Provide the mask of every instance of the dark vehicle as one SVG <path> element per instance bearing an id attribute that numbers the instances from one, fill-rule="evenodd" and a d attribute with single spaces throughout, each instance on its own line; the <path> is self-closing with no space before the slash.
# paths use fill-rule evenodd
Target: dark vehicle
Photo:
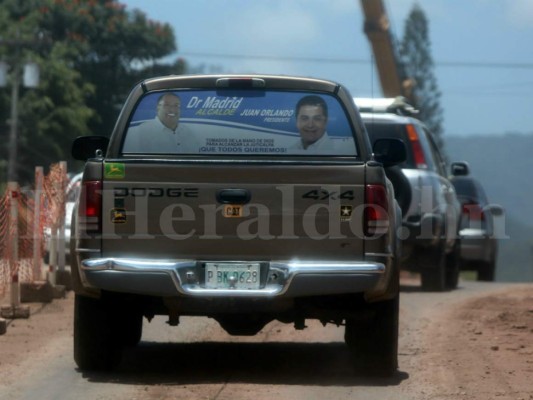
<path id="1" fill-rule="evenodd" d="M 420 273 L 422 287 L 427 290 L 441 291 L 455 288 L 458 283 L 460 267 L 460 241 L 458 236 L 461 214 L 460 206 L 453 186 L 449 180 L 445 161 L 430 132 L 419 120 L 413 117 L 416 111 L 400 98 L 387 98 L 371 99 L 355 98 L 354 101 L 359 108 L 365 125 L 372 143 L 383 138 L 399 138 L 406 144 L 407 157 L 404 162 L 392 168 L 387 168 L 387 175 L 394 185 L 396 198 L 402 210 L 403 218 L 403 246 L 402 269 Z"/>
<path id="2" fill-rule="evenodd" d="M 73 157 L 86 161 L 80 198 L 74 217 L 72 276 L 75 293 L 74 358 L 80 369 L 107 369 L 118 365 L 123 347 L 136 345 L 142 337 L 142 319 L 165 314 L 170 325 L 178 325 L 180 316 L 206 316 L 214 319 L 231 335 L 254 335 L 273 319 L 294 324 L 295 329 L 304 329 L 306 318 L 345 326 L 345 339 L 357 369 L 388 376 L 397 369 L 400 240 L 395 236 L 401 226 L 401 213 L 384 168 L 405 160 L 405 145 L 396 139 L 380 139 L 373 150 L 356 108 L 345 87 L 330 81 L 284 76 L 172 76 L 144 80 L 134 88 L 123 108 L 110 139 L 99 137 L 80 137 L 73 143 Z"/>
<path id="3" fill-rule="evenodd" d="M 487 196 L 480 182 L 475 177 L 458 175 L 451 179 L 462 207 L 462 219 L 459 233 L 461 238 L 461 269 L 476 271 L 478 281 L 494 281 L 495 275 L 498 250 L 498 243 L 495 230 L 495 218 L 503 215 L 504 211 L 501 206 L 489 203 Z M 468 170 L 459 167 L 458 172 L 468 174 Z"/>

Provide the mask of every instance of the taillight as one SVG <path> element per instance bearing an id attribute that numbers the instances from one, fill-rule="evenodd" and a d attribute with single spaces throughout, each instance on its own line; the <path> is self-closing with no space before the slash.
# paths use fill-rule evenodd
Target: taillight
<path id="1" fill-rule="evenodd" d="M 463 215 L 468 216 L 468 218 L 472 221 L 484 221 L 485 219 L 485 215 L 482 207 L 477 203 L 465 203 L 462 207 L 462 211 Z"/>
<path id="2" fill-rule="evenodd" d="M 415 164 L 416 164 L 417 168 L 423 169 L 427 169 L 427 163 L 425 157 L 419 138 L 418 134 L 414 125 L 408 124 L 406 127 L 408 136 L 413 154 Z"/>
<path id="3" fill-rule="evenodd" d="M 87 232 L 101 232 L 102 193 L 102 181 L 84 181 L 81 186 L 80 203 L 78 214 L 80 226 Z"/>
<path id="4" fill-rule="evenodd" d="M 367 184 L 365 188 L 365 217 L 364 232 L 366 236 L 372 236 L 386 233 L 389 227 L 388 200 L 386 188 L 382 185 Z"/>

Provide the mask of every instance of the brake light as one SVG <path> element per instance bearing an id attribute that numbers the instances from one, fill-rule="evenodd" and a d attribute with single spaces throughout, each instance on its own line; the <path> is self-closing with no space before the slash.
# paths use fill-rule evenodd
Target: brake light
<path id="1" fill-rule="evenodd" d="M 101 232 L 102 193 L 102 181 L 84 181 L 81 187 L 79 212 L 78 213 L 80 225 L 83 226 L 85 231 L 90 232 Z"/>
<path id="2" fill-rule="evenodd" d="M 465 203 L 462 207 L 462 211 L 463 215 L 468 216 L 468 218 L 472 221 L 484 221 L 485 219 L 485 214 L 482 207 L 477 203 Z"/>
<path id="3" fill-rule="evenodd" d="M 388 200 L 386 188 L 382 185 L 367 184 L 365 188 L 365 217 L 364 230 L 365 236 L 372 236 L 386 233 L 389 227 Z"/>
<path id="4" fill-rule="evenodd" d="M 262 79 L 258 78 L 246 77 L 232 77 L 230 78 L 220 78 L 216 80 L 216 87 L 219 88 L 245 89 L 255 88 L 257 89 L 266 88 L 266 82 Z"/>
<path id="5" fill-rule="evenodd" d="M 408 136 L 411 146 L 415 163 L 418 168 L 423 169 L 427 169 L 427 163 L 425 157 L 419 138 L 418 134 L 414 125 L 408 124 L 406 127 Z"/>

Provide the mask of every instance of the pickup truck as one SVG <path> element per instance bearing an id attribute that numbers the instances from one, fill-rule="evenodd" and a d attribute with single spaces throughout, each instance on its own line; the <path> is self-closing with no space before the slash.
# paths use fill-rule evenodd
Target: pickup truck
<path id="1" fill-rule="evenodd" d="M 162 76 L 145 80 L 133 88 L 122 109 L 110 138 L 95 136 L 78 137 L 72 145 L 73 158 L 85 161 L 80 197 L 73 210 L 73 231 L 71 239 L 73 288 L 75 292 L 74 337 L 74 359 L 81 370 L 107 370 L 119 366 L 123 349 L 140 343 L 144 317 L 149 321 L 156 315 L 168 316 L 168 324 L 178 326 L 181 316 L 202 316 L 213 318 L 231 335 L 254 335 L 274 319 L 304 330 L 306 318 L 345 327 L 345 340 L 356 370 L 381 375 L 392 375 L 397 368 L 400 241 L 396 235 L 402 216 L 384 169 L 405 160 L 405 146 L 400 140 L 383 138 L 372 147 L 351 95 L 342 85 L 330 81 L 300 77 L 249 75 Z"/>

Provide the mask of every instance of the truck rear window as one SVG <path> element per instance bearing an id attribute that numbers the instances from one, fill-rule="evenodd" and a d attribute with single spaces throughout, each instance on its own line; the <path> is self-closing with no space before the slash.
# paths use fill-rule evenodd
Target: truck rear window
<path id="1" fill-rule="evenodd" d="M 239 155 L 247 156 L 256 155 L 358 156 L 351 125 L 339 100 L 333 96 L 321 93 L 254 90 L 178 90 L 149 93 L 139 101 L 129 123 L 122 149 L 122 154 L 164 154 Z"/>

